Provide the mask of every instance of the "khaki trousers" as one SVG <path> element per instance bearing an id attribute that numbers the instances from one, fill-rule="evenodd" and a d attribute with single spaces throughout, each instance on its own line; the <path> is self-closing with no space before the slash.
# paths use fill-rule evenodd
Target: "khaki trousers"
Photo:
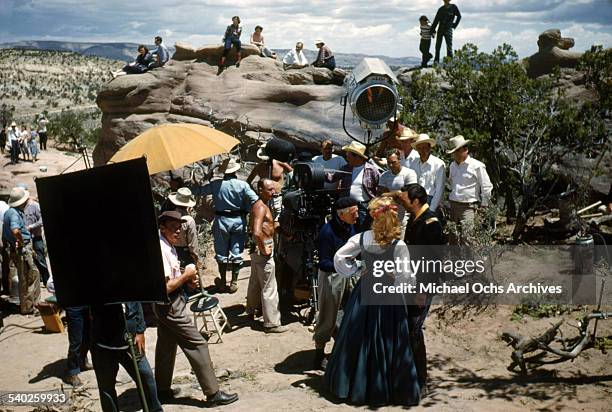
<path id="1" fill-rule="evenodd" d="M 462 231 L 461 226 L 466 227 L 473 227 L 477 208 L 477 203 L 466 203 L 451 201 L 450 204 L 450 208 L 451 220 L 456 224 L 460 226 L 458 236 L 451 233 L 450 239 L 450 243 L 456 245 L 469 245 L 470 241 L 467 237 L 462 236 Z"/>
<path id="2" fill-rule="evenodd" d="M 187 312 L 185 299 L 183 293 L 179 292 L 171 300 L 171 304 L 167 305 L 157 304 L 153 305 L 153 309 L 158 321 L 157 332 L 158 336 L 155 353 L 155 375 L 158 391 L 168 391 L 171 386 L 176 357 L 177 345 L 181 348 L 189 362 L 205 395 L 213 395 L 220 389 L 213 369 L 207 343 L 192 322 Z"/>
<path id="3" fill-rule="evenodd" d="M 20 310 L 21 314 L 28 314 L 32 312 L 39 301 L 41 292 L 40 289 L 40 274 L 34 262 L 34 254 L 31 243 L 22 248 L 22 252 L 18 252 L 15 248 L 11 248 L 10 255 L 10 270 L 11 274 L 16 272 L 18 276 L 19 286 Z"/>
<path id="4" fill-rule="evenodd" d="M 313 338 L 316 348 L 323 349 L 332 336 L 336 327 L 338 312 L 345 293 L 350 293 L 359 278 L 345 278 L 336 273 L 326 272 L 319 270 L 318 275 L 318 301 L 319 309 L 315 326 Z"/>
<path id="5" fill-rule="evenodd" d="M 252 313 L 257 309 L 261 308 L 264 320 L 264 327 L 269 328 L 281 325 L 281 317 L 279 309 L 279 298 L 275 273 L 275 264 L 273 256 L 262 256 L 256 253 L 251 253 L 251 274 L 249 280 L 247 294 L 247 312 Z"/>

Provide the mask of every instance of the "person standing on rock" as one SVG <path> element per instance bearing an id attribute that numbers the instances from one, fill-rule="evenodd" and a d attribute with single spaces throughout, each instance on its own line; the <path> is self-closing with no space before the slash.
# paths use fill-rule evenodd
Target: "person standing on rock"
<path id="1" fill-rule="evenodd" d="M 430 52 L 432 34 L 430 22 L 426 15 L 422 15 L 419 20 L 420 26 L 420 36 L 421 38 L 419 48 L 422 54 L 422 58 L 421 67 L 426 68 L 429 61 L 433 56 Z"/>
<path id="2" fill-rule="evenodd" d="M 303 52 L 303 42 L 297 42 L 295 48 L 290 50 L 286 54 L 283 59 L 283 66 L 284 70 L 295 69 L 301 69 L 308 66 L 308 61 L 306 57 Z"/>
<path id="3" fill-rule="evenodd" d="M 252 210 L 251 229 L 253 241 L 256 246 L 255 250 L 251 255 L 251 273 L 248 286 L 246 311 L 253 320 L 255 313 L 261 309 L 264 320 L 264 329 L 266 333 L 282 333 L 288 331 L 287 327 L 281 325 L 281 316 L 279 308 L 279 297 L 275 273 L 275 264 L 273 256 L 274 246 L 274 222 L 271 211 L 267 204 L 274 195 L 276 188 L 276 183 L 269 179 L 258 180 L 258 186 L 260 198 L 253 206 Z"/>
<path id="4" fill-rule="evenodd" d="M 439 63 L 442 40 L 444 38 L 446 45 L 447 56 L 451 58 L 453 57 L 452 45 L 453 29 L 457 28 L 461 19 L 461 15 L 457 6 L 453 4 L 450 4 L 450 0 L 443 0 L 444 5 L 438 9 L 437 13 L 432 24 L 430 32 L 434 35 L 439 24 L 439 33 L 437 36 L 435 50 L 434 65 Z"/>
<path id="5" fill-rule="evenodd" d="M 315 45 L 319 50 L 317 57 L 315 61 L 312 65 L 316 67 L 323 67 L 333 71 L 336 67 L 335 58 L 331 50 L 325 43 L 322 39 L 315 40 Z"/>
<path id="6" fill-rule="evenodd" d="M 224 67 L 227 56 L 233 45 L 236 49 L 236 67 L 240 67 L 241 55 L 241 44 L 240 37 L 242 32 L 242 28 L 240 25 L 240 20 L 239 16 L 232 16 L 232 24 L 227 26 L 223 39 L 224 47 L 223 53 L 219 65 L 220 67 Z"/>
<path id="7" fill-rule="evenodd" d="M 232 158 L 224 161 L 219 169 L 224 175 L 223 179 L 216 179 L 203 186 L 192 186 L 191 190 L 194 195 L 199 196 L 212 195 L 215 213 L 215 217 L 212 228 L 216 261 L 219 268 L 220 278 L 215 279 L 215 283 L 219 292 L 224 292 L 228 291 L 226 283 L 226 271 L 230 267 L 232 278 L 229 293 L 235 293 L 238 289 L 237 280 L 243 261 L 243 254 L 246 237 L 247 222 L 246 217 L 259 198 L 247 183 L 236 176 L 236 172 L 240 169 L 240 163 Z"/>

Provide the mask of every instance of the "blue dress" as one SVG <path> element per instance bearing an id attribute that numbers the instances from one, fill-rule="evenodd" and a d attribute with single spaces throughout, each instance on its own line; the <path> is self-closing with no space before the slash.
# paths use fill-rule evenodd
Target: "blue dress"
<path id="1" fill-rule="evenodd" d="M 325 389 L 338 398 L 354 404 L 375 406 L 394 405 L 410 406 L 419 404 L 420 392 L 410 340 L 409 319 L 406 305 L 401 304 L 395 305 L 362 305 L 362 296 L 367 285 L 371 283 L 372 264 L 373 260 L 393 260 L 394 243 L 386 247 L 381 254 L 368 253 L 363 246 L 363 233 L 360 240 L 362 258 L 365 263 L 366 271 L 355 287 L 348 301 L 332 353 L 325 370 L 324 383 Z M 385 283 L 392 283 L 392 278 L 385 274 L 381 280 Z"/>

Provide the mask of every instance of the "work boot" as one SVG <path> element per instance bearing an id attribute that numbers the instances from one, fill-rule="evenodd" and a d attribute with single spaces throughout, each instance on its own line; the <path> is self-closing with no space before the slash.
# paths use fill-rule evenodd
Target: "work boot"
<path id="1" fill-rule="evenodd" d="M 172 389 L 164 390 L 158 390 L 157 393 L 160 403 L 171 403 L 176 400 L 176 399 L 181 393 L 181 389 L 179 388 L 170 388 Z"/>
<path id="2" fill-rule="evenodd" d="M 209 406 L 217 406 L 230 404 L 240 399 L 236 393 L 229 394 L 219 390 L 213 395 L 207 396 L 207 401 L 209 404 Z"/>
<path id="3" fill-rule="evenodd" d="M 232 277 L 230 286 L 229 291 L 232 294 L 237 292 L 238 290 L 238 286 L 237 284 L 240 268 L 241 263 L 237 262 L 235 262 L 231 264 L 231 271 Z"/>
<path id="4" fill-rule="evenodd" d="M 220 277 L 219 278 L 215 278 L 214 282 L 218 292 L 223 293 L 227 291 L 226 279 L 227 263 L 219 262 L 218 263 Z"/>

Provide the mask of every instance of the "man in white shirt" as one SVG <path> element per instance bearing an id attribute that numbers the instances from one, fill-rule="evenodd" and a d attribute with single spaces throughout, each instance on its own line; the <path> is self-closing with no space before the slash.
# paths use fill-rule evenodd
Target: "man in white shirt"
<path id="1" fill-rule="evenodd" d="M 427 195 L 427 201 L 429 208 L 432 212 L 437 212 L 439 206 L 443 198 L 445 179 L 445 164 L 441 159 L 431 154 L 432 148 L 436 145 L 436 141 L 432 139 L 426 134 L 420 134 L 416 141 L 412 143 L 412 147 L 418 152 L 419 156 L 412 164 L 413 168 L 416 173 L 418 184 L 422 186 L 426 191 Z"/>
<path id="2" fill-rule="evenodd" d="M 467 145 L 471 140 L 466 140 L 463 136 L 459 135 L 450 139 L 450 143 L 451 149 L 446 152 L 453 155 L 454 160 L 451 164 L 449 174 L 451 186 L 451 192 L 449 196 L 451 211 L 451 220 L 457 224 L 471 225 L 474 221 L 476 211 L 478 207 L 483 208 L 488 207 L 493 187 L 488 176 L 485 165 L 481 162 L 469 156 Z"/>
<path id="3" fill-rule="evenodd" d="M 413 151 L 412 143 L 417 139 L 418 135 L 415 131 L 405 126 L 402 133 L 398 138 L 401 148 L 402 154 L 402 158 L 400 159 L 402 166 L 413 169 L 413 164 L 419 157 L 418 153 L 414 149 Z"/>
<path id="4" fill-rule="evenodd" d="M 401 153 L 399 149 L 389 149 L 386 154 L 387 166 L 390 168 L 382 174 L 379 180 L 378 187 L 378 194 L 380 195 L 387 192 L 401 191 L 402 187 L 417 182 L 417 175 L 413 170 L 403 166 L 400 161 Z M 402 232 L 401 236 L 404 237 L 407 221 L 406 211 L 402 205 L 398 205 L 398 221 L 401 222 Z"/>
<path id="5" fill-rule="evenodd" d="M 21 132 L 17 126 L 16 122 L 13 121 L 10 126 L 7 133 L 7 142 L 11 149 L 11 164 L 15 164 L 19 162 L 19 158 L 20 148 L 19 140 Z"/>
<path id="6" fill-rule="evenodd" d="M 321 164 L 326 170 L 326 172 L 339 170 L 348 163 L 346 161 L 342 156 L 340 156 L 333 154 L 333 144 L 331 140 L 324 140 L 321 144 L 321 151 L 322 155 L 316 156 L 311 160 L 315 163 Z M 337 189 L 339 185 L 339 182 L 325 182 L 325 189 Z"/>
<path id="7" fill-rule="evenodd" d="M 44 114 L 40 114 L 38 120 L 38 132 L 40 145 L 40 149 L 42 150 L 46 150 L 47 148 L 47 125 L 48 121 L 45 116 Z"/>
<path id="8" fill-rule="evenodd" d="M 303 42 L 297 42 L 295 48 L 291 50 L 284 56 L 283 61 L 283 66 L 284 70 L 293 69 L 300 69 L 308 66 L 308 61 L 303 52 Z"/>

